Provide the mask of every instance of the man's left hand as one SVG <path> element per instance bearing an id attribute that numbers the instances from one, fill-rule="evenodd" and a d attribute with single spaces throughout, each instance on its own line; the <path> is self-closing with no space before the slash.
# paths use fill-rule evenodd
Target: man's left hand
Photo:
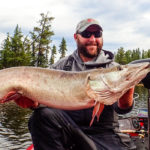
<path id="1" fill-rule="evenodd" d="M 16 103 L 16 104 L 23 108 L 34 108 L 38 107 L 38 102 L 35 102 L 28 98 L 23 96 L 21 96 L 21 97 L 13 101 Z"/>

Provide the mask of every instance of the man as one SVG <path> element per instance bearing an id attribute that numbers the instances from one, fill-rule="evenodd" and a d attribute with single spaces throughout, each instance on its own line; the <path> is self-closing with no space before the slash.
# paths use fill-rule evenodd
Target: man
<path id="1" fill-rule="evenodd" d="M 123 95 L 121 99 L 114 104 L 110 106 L 105 106 L 103 111 L 98 122 L 94 120 L 93 124 L 90 128 L 89 124 L 91 119 L 92 113 L 93 108 L 80 110 L 76 111 L 70 111 L 60 110 L 43 106 L 40 106 L 34 110 L 33 114 L 30 119 L 29 124 L 29 129 L 31 133 L 34 146 L 35 150 L 92 150 L 127 150 L 128 146 L 123 142 L 117 133 L 118 129 L 118 118 L 117 113 L 123 114 L 128 112 L 132 109 L 133 105 L 133 94 L 134 90 L 132 87 L 127 93 Z M 96 68 L 101 67 L 107 68 L 118 64 L 113 61 L 113 54 L 110 52 L 102 49 L 103 45 L 103 30 L 98 21 L 90 18 L 83 20 L 77 25 L 76 32 L 74 36 L 77 46 L 77 50 L 73 54 L 58 61 L 58 62 L 51 66 L 51 68 L 56 69 L 70 71 L 82 71 Z M 28 107 L 32 105 L 30 103 Z"/>

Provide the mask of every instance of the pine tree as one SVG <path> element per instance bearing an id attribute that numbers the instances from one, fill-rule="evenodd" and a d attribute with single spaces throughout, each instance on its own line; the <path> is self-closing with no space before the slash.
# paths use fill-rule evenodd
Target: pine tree
<path id="1" fill-rule="evenodd" d="M 62 58 L 66 56 L 66 52 L 67 50 L 66 45 L 66 41 L 63 37 L 61 43 L 59 47 L 60 47 L 59 51 L 60 55 L 60 58 Z"/>
<path id="2" fill-rule="evenodd" d="M 51 42 L 51 36 L 55 34 L 54 33 L 51 29 L 51 22 L 54 18 L 53 17 L 49 17 L 48 14 L 48 12 L 46 15 L 42 13 L 41 15 L 41 19 L 39 21 L 39 27 L 34 27 L 33 32 L 31 32 L 32 44 L 32 52 L 33 60 L 32 62 L 35 66 L 46 67 L 48 66 L 48 56 L 50 49 L 50 45 L 49 45 Z"/>
<path id="3" fill-rule="evenodd" d="M 54 64 L 55 60 L 55 56 L 57 53 L 56 47 L 57 46 L 53 45 L 52 50 L 52 52 L 50 60 L 50 65 Z"/>
<path id="4" fill-rule="evenodd" d="M 147 58 L 148 58 L 147 53 L 147 51 L 142 50 L 142 59 Z"/>
<path id="5" fill-rule="evenodd" d="M 123 47 L 122 47 L 120 48 L 119 48 L 115 57 L 115 61 L 118 62 L 118 63 L 124 65 L 122 64 L 126 64 L 125 52 Z"/>
<path id="6" fill-rule="evenodd" d="M 21 27 L 20 29 L 18 25 L 17 25 L 14 31 L 14 35 L 11 37 L 10 37 L 8 32 L 7 38 L 6 38 L 2 47 L 1 54 L 1 58 L 0 60 L 1 64 L 1 68 L 4 68 L 16 66 L 23 66 L 30 65 L 31 56 L 30 49 L 30 44 L 28 39 L 23 37 L 23 35 L 21 31 Z"/>
<path id="7" fill-rule="evenodd" d="M 136 60 L 141 59 L 141 53 L 139 48 L 138 48 L 132 51 L 132 60 Z"/>
<path id="8" fill-rule="evenodd" d="M 32 55 L 31 60 L 31 66 L 35 66 L 37 58 L 36 52 L 37 54 L 36 43 L 36 36 L 34 32 L 30 32 L 32 41 L 31 46 L 31 57 Z"/>
<path id="9" fill-rule="evenodd" d="M 11 64 L 13 65 L 11 66 L 17 66 L 30 65 L 30 61 L 31 57 L 29 52 L 30 48 L 29 39 L 28 41 L 27 37 L 24 39 L 21 29 L 22 28 L 19 28 L 18 24 L 15 29 L 13 37 L 11 37 L 11 51 L 13 52 Z"/>
<path id="10" fill-rule="evenodd" d="M 0 52 L 0 69 L 9 67 L 11 62 L 10 61 L 10 56 L 12 55 L 11 50 L 11 44 L 10 37 L 9 33 L 7 33 L 7 37 L 4 41 L 4 42 L 2 46 L 2 50 Z"/>
<path id="11" fill-rule="evenodd" d="M 148 49 L 147 52 L 147 58 L 150 58 L 150 49 Z"/>
<path id="12" fill-rule="evenodd" d="M 125 64 L 127 64 L 132 61 L 131 55 L 132 57 L 132 51 L 131 50 L 127 50 L 125 53 L 125 60 L 126 60 Z"/>

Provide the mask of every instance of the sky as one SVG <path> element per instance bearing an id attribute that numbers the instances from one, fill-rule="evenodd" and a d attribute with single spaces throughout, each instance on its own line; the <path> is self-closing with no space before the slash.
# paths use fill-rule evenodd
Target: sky
<path id="1" fill-rule="evenodd" d="M 103 29 L 103 36 L 104 42 L 103 49 L 109 50 L 113 52 L 117 52 L 118 48 L 122 47 L 126 50 L 140 48 L 141 51 L 150 49 L 150 0 L 23 0 L 5 0 L 1 1 L 0 8 L 0 46 L 8 33 L 9 32 L 12 36 L 17 23 L 25 36 L 29 34 L 30 31 L 33 31 L 33 27 L 38 26 L 37 22 L 41 19 L 40 14 L 49 12 L 49 16 L 56 18 L 52 22 L 52 29 L 55 34 L 52 38 L 52 42 L 51 45 L 55 44 L 58 49 L 62 39 L 64 37 L 67 43 L 68 55 L 73 52 L 76 48 L 76 44 L 73 37 L 77 24 L 82 20 L 88 18 L 93 18 L 98 20 Z"/>

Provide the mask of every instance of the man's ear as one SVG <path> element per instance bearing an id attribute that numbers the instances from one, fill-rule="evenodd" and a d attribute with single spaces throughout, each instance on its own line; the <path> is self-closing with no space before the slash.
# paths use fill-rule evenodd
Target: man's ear
<path id="1" fill-rule="evenodd" d="M 77 34 L 75 32 L 74 36 L 75 42 L 77 39 Z"/>

